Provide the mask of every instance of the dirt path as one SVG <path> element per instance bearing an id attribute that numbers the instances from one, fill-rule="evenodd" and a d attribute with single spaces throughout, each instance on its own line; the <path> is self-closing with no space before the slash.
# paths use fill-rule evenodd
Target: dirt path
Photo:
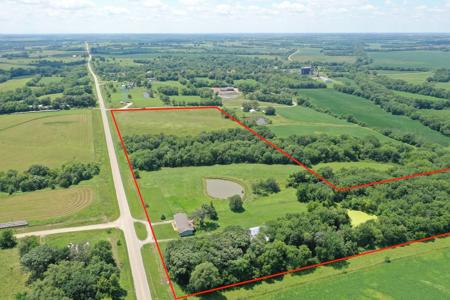
<path id="1" fill-rule="evenodd" d="M 117 221 L 120 228 L 123 230 L 126 242 L 136 296 L 138 300 L 150 300 L 152 299 L 143 262 L 141 251 L 141 244 L 136 234 L 134 226 L 134 220 L 131 214 L 125 192 L 118 163 L 108 119 L 107 112 L 97 76 L 93 70 L 91 64 L 92 56 L 90 53 L 88 44 L 86 42 L 86 49 L 89 55 L 88 64 L 88 69 L 94 80 L 101 114 L 107 147 L 113 178 L 114 184 L 120 211 L 120 217 Z"/>
<path id="2" fill-rule="evenodd" d="M 292 58 L 293 55 L 297 54 L 298 51 L 299 53 L 299 49 L 297 49 L 297 50 L 288 56 L 288 61 L 293 61 Z"/>

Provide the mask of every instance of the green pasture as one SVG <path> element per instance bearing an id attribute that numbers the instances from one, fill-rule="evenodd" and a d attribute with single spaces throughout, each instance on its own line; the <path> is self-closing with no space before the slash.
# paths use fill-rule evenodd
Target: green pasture
<path id="1" fill-rule="evenodd" d="M 123 136 L 135 134 L 158 134 L 163 133 L 181 136 L 192 135 L 196 135 L 202 132 L 238 127 L 239 125 L 228 119 L 223 118 L 221 113 L 214 109 L 208 109 L 206 110 L 184 110 L 162 111 L 148 111 L 126 112 L 116 112 L 115 115 L 119 125 L 121 132 Z"/>
<path id="2" fill-rule="evenodd" d="M 128 292 L 126 299 L 136 299 L 133 283 L 130 265 L 129 266 L 128 255 L 125 239 L 122 231 L 115 229 L 109 229 L 107 230 L 100 230 L 80 232 L 69 233 L 50 235 L 43 238 L 42 242 L 46 243 L 52 246 L 60 247 L 64 247 L 71 243 L 76 243 L 81 244 L 88 243 L 92 245 L 99 241 L 104 240 L 109 241 L 112 247 L 113 254 L 116 262 L 121 271 L 120 282 L 121 286 Z"/>
<path id="3" fill-rule="evenodd" d="M 311 61 L 332 62 L 336 62 L 340 63 L 344 62 L 349 63 L 353 63 L 357 59 L 353 56 L 336 56 L 326 55 L 322 53 L 320 48 L 314 48 L 306 47 L 304 48 L 300 48 L 295 54 L 290 57 L 294 61 L 307 62 Z"/>
<path id="4" fill-rule="evenodd" d="M 373 65 L 381 66 L 400 67 L 414 67 L 439 68 L 450 68 L 450 52 L 441 51 L 435 50 L 414 50 L 412 51 L 394 51 L 372 52 L 368 52 L 369 57 L 373 59 Z"/>
<path id="5" fill-rule="evenodd" d="M 426 79 L 432 75 L 432 72 L 424 72 L 416 71 L 418 72 L 402 71 L 393 71 L 377 70 L 377 73 L 381 75 L 385 75 L 393 79 L 400 79 L 408 82 L 414 84 L 420 84 L 426 81 Z"/>
<path id="6" fill-rule="evenodd" d="M 425 126 L 418 121 L 413 120 L 405 116 L 398 116 L 392 115 L 370 101 L 363 98 L 338 92 L 330 89 L 317 89 L 315 90 L 301 90 L 301 94 L 308 97 L 313 104 L 319 107 L 331 110 L 335 113 L 345 115 L 352 115 L 358 120 L 366 123 L 369 127 L 379 129 L 389 129 L 395 132 L 402 133 L 411 133 L 423 140 L 429 143 L 435 143 L 447 146 L 450 145 L 450 138 L 446 137 L 438 132 L 431 129 Z"/>
<path id="7" fill-rule="evenodd" d="M 16 89 L 25 87 L 26 82 L 27 82 L 34 77 L 31 76 L 26 76 L 28 77 L 22 77 L 8 80 L 2 83 L 0 83 L 0 92 L 11 91 Z"/>
<path id="8" fill-rule="evenodd" d="M 277 108 L 277 113 L 279 116 L 274 118 L 270 117 L 273 123 L 268 126 L 278 137 L 287 137 L 291 135 L 307 135 L 318 134 L 339 135 L 346 134 L 357 137 L 374 136 L 383 141 L 393 141 L 393 140 L 370 128 L 360 126 L 334 117 L 327 114 L 318 112 L 306 107 L 296 106 L 297 107 L 281 108 Z"/>

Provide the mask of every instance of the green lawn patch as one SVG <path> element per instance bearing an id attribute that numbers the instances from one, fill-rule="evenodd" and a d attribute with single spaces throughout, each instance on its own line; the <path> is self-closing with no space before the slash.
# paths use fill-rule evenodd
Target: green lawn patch
<path id="1" fill-rule="evenodd" d="M 373 215 L 370 215 L 364 212 L 355 210 L 348 210 L 347 213 L 351 220 L 351 222 L 352 226 L 356 226 L 360 224 L 367 222 L 365 221 L 373 220 L 377 219 L 377 217 Z"/>
<path id="2" fill-rule="evenodd" d="M 147 227 L 146 225 L 140 222 L 134 222 L 135 230 L 138 237 L 141 241 L 145 240 L 147 237 L 148 236 Z"/>
<path id="3" fill-rule="evenodd" d="M 27 82 L 34 77 L 31 76 L 26 76 L 28 77 L 22 77 L 8 80 L 2 83 L 0 83 L 0 92 L 2 92 L 14 90 L 18 88 L 21 88 L 25 86 L 26 82 Z"/>
<path id="4" fill-rule="evenodd" d="M 156 237 L 158 240 L 171 239 L 179 238 L 179 233 L 176 231 L 174 229 L 172 225 L 173 224 L 161 224 L 157 225 L 153 225 L 153 227 Z"/>

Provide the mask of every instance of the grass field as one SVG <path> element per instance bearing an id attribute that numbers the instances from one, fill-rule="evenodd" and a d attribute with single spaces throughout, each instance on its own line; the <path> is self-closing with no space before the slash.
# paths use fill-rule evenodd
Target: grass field
<path id="1" fill-rule="evenodd" d="M 450 68 L 450 52 L 438 51 L 415 50 L 413 51 L 400 51 L 378 52 L 368 52 L 369 57 L 370 57 L 374 60 L 373 65 L 385 66 L 404 67 L 416 67 L 439 68 Z"/>
<path id="2" fill-rule="evenodd" d="M 269 118 L 274 121 L 269 127 L 278 137 L 287 137 L 294 134 L 299 135 L 324 134 L 333 135 L 339 135 L 346 134 L 357 137 L 374 136 L 383 141 L 394 141 L 370 128 L 364 127 L 336 118 L 324 113 L 317 112 L 306 107 L 296 106 L 297 107 L 281 108 L 277 108 L 278 118 Z"/>
<path id="3" fill-rule="evenodd" d="M 35 163 L 43 164 L 52 167 L 59 167 L 63 164 L 76 159 L 83 162 L 99 162 L 101 171 L 99 175 L 90 180 L 68 189 L 45 190 L 25 193 L 20 193 L 10 196 L 0 192 L 0 220 L 27 219 L 31 226 L 17 230 L 24 231 L 106 222 L 117 218 L 118 212 L 110 169 L 99 111 L 95 110 L 75 110 L 61 112 L 6 115 L 0 117 L 0 144 L 3 146 L 0 151 L 4 158 L 0 163 L 0 170 L 5 171 L 10 168 L 19 169 L 24 169 Z"/>
<path id="4" fill-rule="evenodd" d="M 358 162 L 338 162 L 324 163 L 320 163 L 314 166 L 312 169 L 317 170 L 323 167 L 331 167 L 332 169 L 337 170 L 345 168 L 369 168 L 382 171 L 386 171 L 390 169 L 396 165 L 389 163 L 384 163 L 369 161 L 360 161 Z"/>
<path id="5" fill-rule="evenodd" d="M 385 111 L 368 100 L 355 96 L 342 93 L 329 89 L 319 89 L 315 90 L 302 90 L 301 94 L 310 98 L 310 101 L 317 106 L 328 109 L 338 114 L 347 115 L 352 115 L 358 120 L 366 123 L 370 128 L 386 129 L 390 129 L 399 133 L 411 133 L 423 140 L 429 143 L 437 143 L 446 146 L 450 145 L 450 138 L 446 137 L 438 132 L 431 129 L 423 125 L 418 121 L 412 120 L 404 116 L 395 116 Z"/>
<path id="6" fill-rule="evenodd" d="M 393 79 L 401 79 L 413 84 L 420 84 L 426 81 L 426 79 L 432 75 L 432 72 L 422 72 L 392 71 L 378 70 L 377 73 L 381 75 L 385 75 Z"/>
<path id="7" fill-rule="evenodd" d="M 64 163 L 75 160 L 84 161 L 93 161 L 95 157 L 94 149 L 93 122 L 93 111 L 89 110 L 72 110 L 68 111 L 16 114 L 0 116 L 0 155 L 2 159 L 0 162 L 0 170 L 16 169 L 23 170 L 34 164 L 42 164 L 52 167 L 59 167 Z"/>
<path id="8" fill-rule="evenodd" d="M 32 77 L 26 76 L 28 77 L 23 77 L 19 78 L 11 79 L 2 83 L 0 83 L 0 92 L 10 91 L 15 89 L 24 87 L 26 82 L 28 82 Z"/>
<path id="9" fill-rule="evenodd" d="M 184 111 L 180 110 L 172 111 L 149 111 L 127 112 L 119 112 L 115 113 L 122 135 L 143 134 L 158 134 L 162 133 L 180 136 L 195 135 L 205 131 L 219 130 L 238 127 L 239 125 L 228 119 L 223 118 L 220 112 L 214 109 L 200 110 Z"/>
<path id="10" fill-rule="evenodd" d="M 15 249 L 10 249 L 0 250 L 0 292 L 0 299 L 5 300 L 12 300 L 16 299 L 15 294 L 26 291 L 25 283 L 28 277 L 26 273 L 22 269 L 20 265 L 19 259 L 19 253 L 16 247 Z"/>
<path id="11" fill-rule="evenodd" d="M 319 48 L 300 48 L 295 54 L 290 57 L 294 61 L 306 62 L 309 61 L 335 62 L 343 62 L 352 63 L 356 60 L 354 56 L 333 56 L 325 55 L 319 51 L 321 51 L 321 49 Z"/>
<path id="12" fill-rule="evenodd" d="M 152 98 L 145 98 L 144 95 L 147 89 L 142 87 L 138 87 L 130 89 L 125 91 L 124 93 L 116 83 L 117 92 L 111 94 L 111 101 L 109 102 L 105 96 L 105 100 L 108 102 L 110 107 L 117 108 L 125 106 L 119 102 L 124 101 L 128 101 L 133 103 L 133 107 L 147 107 L 164 106 L 163 102 L 158 97 Z M 129 94 L 133 97 L 130 99 L 128 99 L 127 94 Z"/>
<path id="13" fill-rule="evenodd" d="M 442 89 L 450 90 L 450 82 L 437 82 L 439 83 L 435 83 L 435 86 L 439 88 L 444 88 Z"/>
<path id="14" fill-rule="evenodd" d="M 88 243 L 93 244 L 101 240 L 108 240 L 111 244 L 114 257 L 121 270 L 120 282 L 122 287 L 127 290 L 128 294 L 125 299 L 131 300 L 136 298 L 134 290 L 131 269 L 129 264 L 127 250 L 124 236 L 120 230 L 112 229 L 108 230 L 104 230 L 80 232 L 51 235 L 44 238 L 42 241 L 50 245 L 60 247 L 64 247 L 71 243 Z"/>

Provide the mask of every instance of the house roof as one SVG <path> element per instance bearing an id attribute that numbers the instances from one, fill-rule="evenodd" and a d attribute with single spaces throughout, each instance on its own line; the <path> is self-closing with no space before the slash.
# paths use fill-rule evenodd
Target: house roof
<path id="1" fill-rule="evenodd" d="M 176 227 L 180 233 L 186 231 L 194 230 L 194 226 L 193 226 L 191 221 L 190 221 L 185 213 L 178 213 L 174 215 L 174 219 Z"/>

